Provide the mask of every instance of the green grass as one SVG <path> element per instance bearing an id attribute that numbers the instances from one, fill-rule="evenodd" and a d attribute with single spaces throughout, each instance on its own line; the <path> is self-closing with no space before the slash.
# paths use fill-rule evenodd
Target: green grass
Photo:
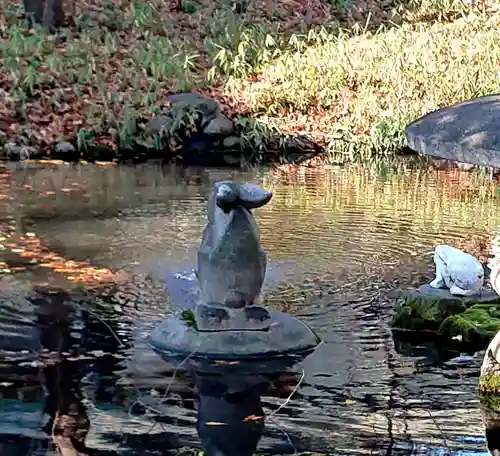
<path id="1" fill-rule="evenodd" d="M 231 71 L 229 63 L 219 64 L 222 72 L 230 75 L 228 85 L 247 99 L 253 114 L 270 117 L 281 128 L 291 127 L 291 131 L 308 130 L 326 138 L 329 151 L 333 154 L 368 157 L 374 154 L 392 154 L 404 146 L 404 128 L 411 121 L 432 110 L 461 100 L 497 92 L 499 88 L 498 69 L 500 46 L 496 37 L 500 21 L 500 12 L 474 11 L 450 23 L 441 21 L 430 24 L 405 23 L 399 27 L 383 28 L 373 33 L 360 30 L 354 33 L 330 32 L 324 28 L 311 32 L 308 37 L 296 38 L 271 46 L 258 62 L 251 65 L 260 78 L 251 80 Z M 267 58 L 272 51 L 273 58 Z"/>
<path id="2" fill-rule="evenodd" d="M 249 145 L 257 146 L 272 137 L 302 133 L 322 143 L 333 157 L 355 158 L 394 154 L 404 146 L 403 130 L 408 122 L 429 111 L 457 101 L 497 91 L 500 48 L 496 36 L 500 20 L 500 12 L 487 5 L 479 7 L 465 5 L 461 0 L 420 0 L 385 2 L 382 9 L 377 1 L 361 14 L 354 8 L 356 1 L 337 0 L 308 2 L 312 11 L 302 11 L 300 1 L 279 2 L 275 9 L 265 8 L 260 0 L 249 0 L 247 11 L 239 15 L 230 1 L 184 0 L 182 11 L 172 11 L 173 1 L 124 1 L 118 5 L 109 0 L 88 2 L 78 6 L 77 28 L 63 30 L 55 37 L 39 27 L 29 30 L 16 14 L 21 5 L 0 0 L 0 87 L 7 95 L 0 99 L 0 127 L 10 138 L 29 138 L 30 144 L 48 148 L 59 138 L 75 139 L 80 148 L 97 144 L 123 147 L 131 143 L 142 123 L 165 108 L 165 96 L 170 92 L 196 90 L 216 97 L 226 111 L 239 118 L 239 129 Z M 297 11 L 303 15 L 300 21 L 294 16 Z"/>

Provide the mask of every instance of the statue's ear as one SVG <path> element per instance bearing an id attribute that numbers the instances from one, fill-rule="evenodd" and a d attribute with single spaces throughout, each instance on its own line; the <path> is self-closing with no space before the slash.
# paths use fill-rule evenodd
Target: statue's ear
<path id="1" fill-rule="evenodd" d="M 249 210 L 258 208 L 263 206 L 269 202 L 273 196 L 272 192 L 263 188 L 258 185 L 254 184 L 245 183 L 240 185 L 239 192 L 239 204 Z"/>

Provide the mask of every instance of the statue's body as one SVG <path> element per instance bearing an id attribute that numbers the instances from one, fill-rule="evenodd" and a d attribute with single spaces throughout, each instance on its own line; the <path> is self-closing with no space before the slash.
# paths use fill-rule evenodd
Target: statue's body
<path id="1" fill-rule="evenodd" d="M 437 245 L 434 252 L 434 260 L 436 267 L 436 277 L 429 285 L 434 288 L 448 288 L 453 295 L 472 296 L 480 293 L 484 283 L 484 269 L 478 259 L 467 253 L 453 247 L 446 245 Z"/>
<path id="2" fill-rule="evenodd" d="M 197 275 L 201 301 L 197 304 L 195 318 L 199 330 L 205 331 L 267 329 L 270 323 L 270 315 L 266 309 L 258 305 L 257 301 L 264 281 L 266 269 L 266 256 L 260 244 L 259 230 L 251 211 L 264 205 L 271 199 L 273 193 L 253 184 L 246 184 L 229 181 L 220 181 L 215 184 L 208 203 L 208 222 L 203 234 L 202 242 L 198 254 Z"/>

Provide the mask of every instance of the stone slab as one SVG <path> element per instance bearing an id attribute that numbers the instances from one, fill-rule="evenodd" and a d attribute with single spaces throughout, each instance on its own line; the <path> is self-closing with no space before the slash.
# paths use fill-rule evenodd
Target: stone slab
<path id="1" fill-rule="evenodd" d="M 267 331 L 229 331 L 207 332 L 199 331 L 184 320 L 181 315 L 175 315 L 168 318 L 152 331 L 147 340 L 155 351 L 161 355 L 164 359 L 169 360 L 176 356 L 187 357 L 191 360 L 201 359 L 221 360 L 219 361 L 260 360 L 288 357 L 303 357 L 310 353 L 321 343 L 321 339 L 302 321 L 287 313 L 270 310 L 272 325 Z"/>
<path id="2" fill-rule="evenodd" d="M 424 284 L 417 290 L 422 294 L 432 299 L 449 299 L 458 300 L 466 304 L 473 303 L 485 303 L 500 300 L 500 296 L 494 291 L 486 288 L 483 288 L 480 294 L 472 296 L 464 296 L 454 295 L 450 293 L 449 289 L 443 288 L 433 288 L 428 284 Z"/>
<path id="3" fill-rule="evenodd" d="M 476 165 L 500 168 L 500 94 L 476 98 L 431 112 L 409 124 L 405 131 L 408 147 L 421 154 Z"/>

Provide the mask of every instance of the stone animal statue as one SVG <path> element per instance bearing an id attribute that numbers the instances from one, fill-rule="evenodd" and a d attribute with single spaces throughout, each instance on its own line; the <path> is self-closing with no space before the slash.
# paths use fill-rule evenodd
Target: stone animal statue
<path id="1" fill-rule="evenodd" d="M 259 229 L 253 217 L 252 210 L 263 206 L 269 202 L 273 193 L 253 184 L 230 181 L 218 181 L 214 186 L 208 202 L 207 224 L 204 230 L 201 245 L 198 253 L 197 276 L 200 299 L 196 307 L 195 318 L 198 330 L 264 330 L 270 326 L 270 316 L 268 311 L 256 303 L 264 281 L 267 263 L 266 255 L 261 246 Z"/>
<path id="2" fill-rule="evenodd" d="M 436 268 L 436 277 L 429 285 L 434 288 L 448 288 L 452 295 L 472 296 L 480 293 L 484 283 L 484 270 L 482 264 L 474 256 L 448 245 L 437 245 L 434 252 L 434 261 Z"/>

